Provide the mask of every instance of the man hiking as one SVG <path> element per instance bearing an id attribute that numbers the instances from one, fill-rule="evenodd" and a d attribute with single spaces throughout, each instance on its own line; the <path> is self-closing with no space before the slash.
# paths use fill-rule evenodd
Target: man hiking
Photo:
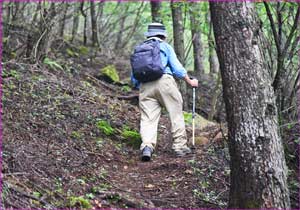
<path id="1" fill-rule="evenodd" d="M 139 105 L 141 114 L 140 131 L 142 143 L 140 148 L 142 152 L 142 161 L 150 161 L 152 154 L 154 151 L 157 141 L 157 129 L 162 107 L 166 108 L 170 116 L 172 137 L 174 141 L 172 147 L 176 155 L 180 157 L 190 153 L 191 151 L 187 144 L 187 139 L 183 114 L 183 100 L 174 78 L 183 79 L 192 87 L 198 87 L 198 79 L 190 79 L 186 70 L 178 60 L 173 48 L 169 44 L 165 42 L 167 35 L 166 30 L 164 25 L 159 23 L 152 23 L 148 25 L 148 31 L 144 34 L 147 38 L 145 42 L 135 48 L 135 51 L 131 58 L 131 63 L 133 71 L 131 78 L 133 85 L 140 90 L 139 95 Z M 149 58 L 146 56 L 155 56 L 156 51 L 158 51 L 158 58 Z M 161 68 L 155 68 L 155 66 L 159 66 Z M 158 45 L 158 50 L 154 51 L 155 50 Z M 150 64 L 144 64 L 150 61 Z"/>

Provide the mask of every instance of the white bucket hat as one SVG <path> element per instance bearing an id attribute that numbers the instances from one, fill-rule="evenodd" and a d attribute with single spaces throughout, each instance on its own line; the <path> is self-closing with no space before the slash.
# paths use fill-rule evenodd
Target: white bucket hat
<path id="1" fill-rule="evenodd" d="M 167 37 L 166 29 L 164 25 L 160 23 L 152 23 L 148 25 L 148 30 L 145 34 L 146 37 L 150 37 L 158 35 L 163 35 L 161 36 Z"/>

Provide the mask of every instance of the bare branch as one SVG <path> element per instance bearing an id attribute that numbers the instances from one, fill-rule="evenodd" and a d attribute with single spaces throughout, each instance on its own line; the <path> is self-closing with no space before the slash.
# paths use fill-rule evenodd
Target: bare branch
<path id="1" fill-rule="evenodd" d="M 282 52 L 282 56 L 284 57 L 285 56 L 290 45 L 295 32 L 299 24 L 300 18 L 300 3 L 298 3 L 298 7 L 294 22 L 294 23 L 291 30 L 287 40 L 285 44 L 284 48 Z"/>
<path id="2" fill-rule="evenodd" d="M 277 51 L 279 55 L 280 52 L 280 48 L 281 50 L 280 46 L 279 39 L 276 29 L 273 17 L 270 10 L 269 5 L 268 3 L 264 1 L 264 5 L 266 9 L 267 15 L 269 19 L 271 26 L 271 27 L 273 34 L 276 45 Z"/>

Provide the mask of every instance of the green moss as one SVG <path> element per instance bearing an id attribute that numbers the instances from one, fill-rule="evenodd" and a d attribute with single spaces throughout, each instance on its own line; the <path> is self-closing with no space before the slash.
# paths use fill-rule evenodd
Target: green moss
<path id="1" fill-rule="evenodd" d="M 84 208 L 88 209 L 92 208 L 92 206 L 89 201 L 89 200 L 86 199 L 81 196 L 79 197 L 70 197 L 69 200 L 69 206 L 72 207 L 81 206 L 79 207 Z"/>
<path id="2" fill-rule="evenodd" d="M 87 55 L 89 51 L 89 49 L 88 48 L 84 46 L 80 46 L 78 49 L 80 54 L 83 55 Z"/>
<path id="3" fill-rule="evenodd" d="M 101 131 L 106 135 L 108 135 L 108 136 L 113 134 L 115 130 L 115 129 L 111 127 L 111 125 L 107 122 L 103 120 L 99 120 L 101 121 L 97 121 L 96 124 L 97 128 Z"/>
<path id="4" fill-rule="evenodd" d="M 120 80 L 119 76 L 115 67 L 116 66 L 110 65 L 108 66 L 104 67 L 106 68 L 101 69 L 101 73 L 105 76 L 106 76 L 112 80 L 114 82 L 119 82 Z"/>
<path id="5" fill-rule="evenodd" d="M 124 139 L 125 139 L 127 144 L 135 148 L 139 148 L 139 146 L 140 146 L 142 142 L 141 139 L 141 135 L 135 130 L 131 130 L 127 127 L 124 127 L 122 131 L 122 134 L 121 134 Z"/>
<path id="6" fill-rule="evenodd" d="M 192 113 L 183 112 L 185 123 L 192 123 Z"/>
<path id="7" fill-rule="evenodd" d="M 124 86 L 123 86 L 121 90 L 124 92 L 128 92 L 132 90 L 131 89 L 128 85 Z"/>

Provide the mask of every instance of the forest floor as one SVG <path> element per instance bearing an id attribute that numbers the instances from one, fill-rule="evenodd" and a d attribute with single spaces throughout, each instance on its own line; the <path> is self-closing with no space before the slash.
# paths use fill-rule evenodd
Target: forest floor
<path id="1" fill-rule="evenodd" d="M 91 61 L 89 57 L 82 56 L 78 58 L 75 56 L 53 60 L 48 62 L 30 64 L 11 60 L 3 64 L 3 95 L 2 99 L 3 105 L 2 121 L 3 125 L 2 202 L 5 208 L 58 208 L 71 207 L 94 208 L 200 208 L 225 208 L 228 200 L 229 186 L 229 155 L 221 126 L 217 124 L 196 129 L 196 135 L 203 141 L 197 144 L 193 154 L 180 158 L 176 157 L 171 150 L 172 141 L 167 113 L 164 111 L 160 120 L 158 144 L 151 162 L 140 162 L 139 142 L 136 137 L 138 132 L 140 115 L 137 103 L 136 91 L 132 90 L 124 83 L 112 84 L 99 77 L 99 70 L 108 63 L 116 63 L 108 58 L 96 58 Z M 125 80 L 128 76 L 123 72 L 128 72 L 128 65 L 120 62 L 115 65 L 120 73 L 121 79 Z M 191 139 L 191 127 L 187 122 L 187 135 Z"/>
<path id="2" fill-rule="evenodd" d="M 218 125 L 202 130 L 196 129 L 196 135 L 203 134 L 203 138 L 208 142 L 196 146 L 195 153 L 186 157 L 178 158 L 171 151 L 172 140 L 170 132 L 170 124 L 167 113 L 163 113 L 159 125 L 159 138 L 157 147 L 152 161 L 148 162 L 140 162 L 139 141 L 134 142 L 130 135 L 126 137 L 126 131 L 131 132 L 132 138 L 137 135 L 139 126 L 139 113 L 137 102 L 136 91 L 132 91 L 128 86 L 111 84 L 98 78 L 98 72 L 103 65 L 100 59 L 91 63 L 87 60 L 70 58 L 35 64 L 20 63 L 14 60 L 4 63 L 3 69 L 3 163 L 2 167 L 3 183 L 3 203 L 5 208 L 34 208 L 43 207 L 47 208 L 76 207 L 90 208 L 95 207 L 144 207 L 185 208 L 208 207 L 225 207 L 227 202 L 229 181 L 228 151 L 220 135 L 220 129 Z M 187 129 L 189 139 L 191 136 L 191 128 L 188 124 Z M 216 136 L 220 137 L 215 142 L 211 141 Z M 121 78 L 127 77 L 121 73 Z"/>

